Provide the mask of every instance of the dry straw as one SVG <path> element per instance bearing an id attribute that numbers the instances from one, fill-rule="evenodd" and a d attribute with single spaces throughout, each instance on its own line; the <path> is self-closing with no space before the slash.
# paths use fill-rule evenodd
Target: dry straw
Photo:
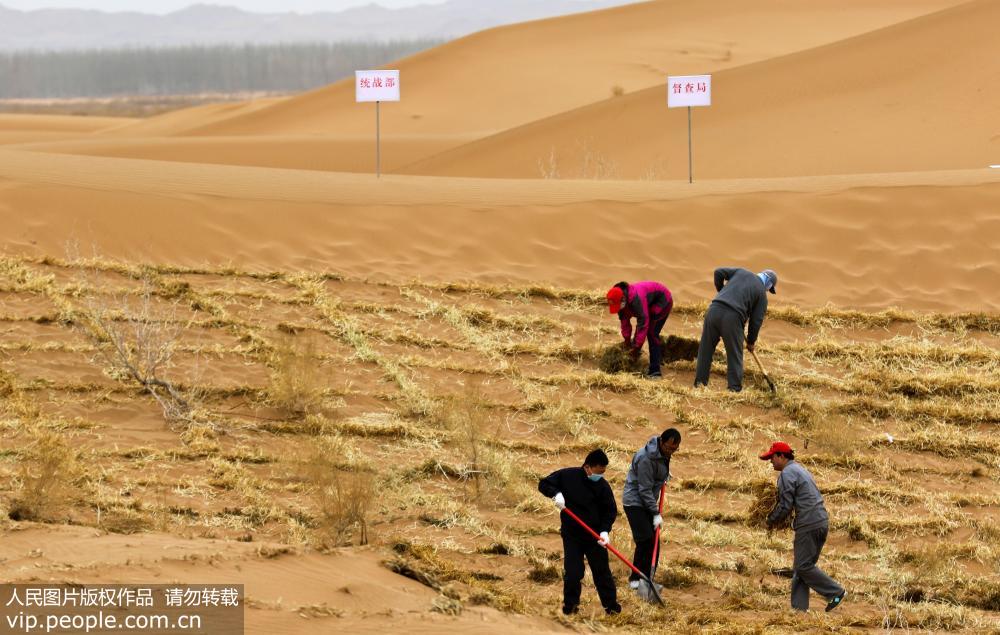
<path id="1" fill-rule="evenodd" d="M 795 510 L 782 521 L 769 528 L 767 524 L 767 518 L 774 509 L 778 500 L 777 486 L 772 482 L 765 480 L 758 480 L 751 483 L 751 492 L 753 500 L 747 511 L 747 524 L 751 527 L 777 529 L 789 529 L 792 525 Z"/>

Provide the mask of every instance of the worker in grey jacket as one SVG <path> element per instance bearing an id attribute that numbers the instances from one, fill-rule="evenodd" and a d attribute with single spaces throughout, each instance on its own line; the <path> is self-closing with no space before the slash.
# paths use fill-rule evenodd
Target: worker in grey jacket
<path id="1" fill-rule="evenodd" d="M 648 577 L 651 572 L 655 530 L 663 521 L 659 508 L 659 496 L 661 488 L 670 478 L 670 457 L 679 448 L 681 437 L 679 430 L 671 428 L 664 431 L 661 435 L 652 437 L 645 445 L 635 453 L 627 473 L 623 493 L 622 503 L 636 546 L 632 561 L 634 565 Z M 638 589 L 640 577 L 633 572 L 630 577 L 630 586 Z"/>
<path id="2" fill-rule="evenodd" d="M 694 386 L 707 385 L 713 355 L 721 336 L 726 350 L 728 389 L 735 392 L 742 391 L 744 326 L 749 322 L 746 338 L 747 351 L 753 351 L 768 305 L 766 292 L 776 293 L 777 274 L 768 268 L 757 275 L 743 268 L 717 268 L 714 273 L 714 282 L 718 293 L 710 305 L 705 317 L 698 355 Z"/>
<path id="3" fill-rule="evenodd" d="M 774 470 L 780 472 L 777 482 L 778 500 L 774 509 L 767 518 L 769 528 L 782 521 L 795 509 L 796 515 L 793 528 L 795 532 L 794 543 L 793 577 L 791 584 L 791 608 L 801 611 L 808 611 L 810 588 L 827 599 L 826 611 L 831 611 L 841 604 L 846 595 L 846 590 L 819 568 L 817 563 L 828 534 L 829 518 L 820 492 L 811 474 L 795 460 L 792 448 L 784 442 L 775 442 L 766 453 L 759 457 L 763 460 L 770 460 Z"/>

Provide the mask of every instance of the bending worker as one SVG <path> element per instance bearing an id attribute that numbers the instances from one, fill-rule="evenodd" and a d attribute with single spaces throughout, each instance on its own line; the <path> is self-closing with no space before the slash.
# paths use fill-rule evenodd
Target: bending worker
<path id="1" fill-rule="evenodd" d="M 679 430 L 670 427 L 658 436 L 653 437 L 634 454 L 625 482 L 622 501 L 636 547 L 632 563 L 648 577 L 651 571 L 654 546 L 655 529 L 663 523 L 659 508 L 659 496 L 661 488 L 670 478 L 670 460 L 673 453 L 679 448 L 681 437 Z M 633 572 L 630 576 L 630 586 L 637 589 L 641 578 Z"/>
<path id="2" fill-rule="evenodd" d="M 649 340 L 649 367 L 647 376 L 651 378 L 661 378 L 660 364 L 662 356 L 662 343 L 660 339 L 660 333 L 673 307 L 672 295 L 668 288 L 660 283 L 652 281 L 644 281 L 631 284 L 619 282 L 607 292 L 607 299 L 610 313 L 619 315 L 624 347 L 629 349 L 634 359 L 638 358 L 644 343 Z M 631 319 L 636 318 L 635 336 L 633 341 Z"/>
<path id="3" fill-rule="evenodd" d="M 746 335 L 746 349 L 752 353 L 769 304 L 765 292 L 776 293 L 777 274 L 769 268 L 757 274 L 741 268 L 717 268 L 714 273 L 714 282 L 718 293 L 710 305 L 705 317 L 698 353 L 694 386 L 708 385 L 712 357 L 721 336 L 726 351 L 728 390 L 736 392 L 742 391 L 744 328 L 749 320 L 749 326 Z"/>
<path id="4" fill-rule="evenodd" d="M 584 574 L 584 556 L 589 563 L 600 600 L 607 614 L 621 613 L 621 607 L 617 601 L 616 585 L 610 569 L 607 548 L 609 533 L 617 516 L 617 506 L 611 488 L 603 477 L 609 461 L 604 451 L 597 449 L 588 454 L 582 466 L 560 469 L 540 480 L 538 488 L 541 493 L 551 498 L 560 511 L 561 533 L 564 549 L 564 583 L 562 612 L 568 616 L 578 611 Z M 567 508 L 602 537 L 596 540 L 562 510 Z"/>

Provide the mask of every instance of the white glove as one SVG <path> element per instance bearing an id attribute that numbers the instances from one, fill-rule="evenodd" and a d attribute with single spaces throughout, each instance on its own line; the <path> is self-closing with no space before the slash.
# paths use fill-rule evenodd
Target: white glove
<path id="1" fill-rule="evenodd" d="M 608 532 L 600 532 L 600 538 L 598 541 L 599 545 L 606 548 L 610 541 Z"/>
<path id="2" fill-rule="evenodd" d="M 566 508 L 565 499 L 562 493 L 560 492 L 553 496 L 552 499 L 559 510 L 563 510 Z"/>
<path id="3" fill-rule="evenodd" d="M 662 516 L 660 514 L 656 514 L 653 518 L 652 522 L 653 526 L 654 529 L 658 527 L 662 524 L 663 520 Z"/>

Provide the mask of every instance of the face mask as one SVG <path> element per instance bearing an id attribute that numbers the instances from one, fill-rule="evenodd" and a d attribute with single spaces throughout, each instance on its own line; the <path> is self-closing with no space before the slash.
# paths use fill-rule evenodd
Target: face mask
<path id="1" fill-rule="evenodd" d="M 587 477 L 592 481 L 599 481 L 603 478 L 603 474 L 591 474 Z"/>

